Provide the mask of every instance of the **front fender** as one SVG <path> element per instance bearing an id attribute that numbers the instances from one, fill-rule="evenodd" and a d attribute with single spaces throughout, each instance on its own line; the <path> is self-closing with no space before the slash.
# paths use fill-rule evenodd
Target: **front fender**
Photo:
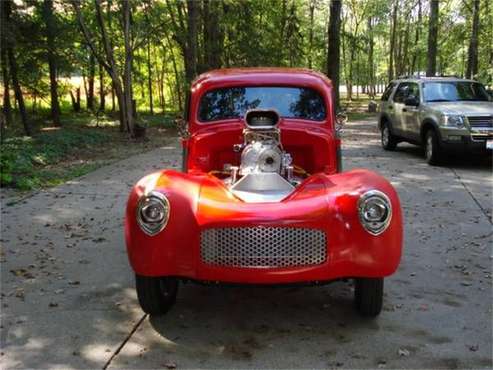
<path id="1" fill-rule="evenodd" d="M 136 273 L 151 276 L 173 275 L 196 279 L 236 282 L 274 283 L 332 279 L 358 276 L 373 277 L 390 275 L 397 269 L 400 260 L 402 245 L 402 214 L 397 193 L 390 183 L 379 175 L 367 170 L 354 170 L 331 175 L 321 173 L 313 175 L 302 183 L 290 196 L 278 203 L 246 203 L 237 198 L 215 176 L 186 174 L 174 171 L 163 171 L 144 178 L 133 188 L 128 201 L 125 222 L 127 248 L 130 262 Z M 205 265 L 200 258 L 200 235 L 203 229 L 212 228 L 258 227 L 260 226 L 313 228 L 323 230 L 327 236 L 327 263 L 321 266 L 284 269 L 282 275 L 278 269 L 243 269 L 221 268 Z M 393 208 L 392 219 L 387 230 L 377 236 L 369 234 L 359 222 L 357 204 L 359 197 L 368 190 L 379 190 L 388 195 Z M 156 236 L 149 236 L 141 231 L 135 220 L 137 202 L 139 197 L 152 190 L 159 191 L 166 195 L 170 202 L 170 217 L 166 228 Z"/>

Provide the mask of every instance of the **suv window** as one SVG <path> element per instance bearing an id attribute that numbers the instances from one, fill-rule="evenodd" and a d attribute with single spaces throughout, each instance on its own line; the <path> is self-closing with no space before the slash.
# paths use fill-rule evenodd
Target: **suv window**
<path id="1" fill-rule="evenodd" d="M 389 98 L 393 90 L 396 85 L 396 83 L 394 82 L 390 82 L 392 83 L 388 84 L 383 94 L 382 95 L 381 100 L 383 101 L 387 101 Z"/>
<path id="2" fill-rule="evenodd" d="M 400 84 L 394 96 L 393 101 L 399 103 L 403 103 L 406 98 L 412 96 L 416 97 L 418 99 L 420 98 L 419 87 L 420 86 L 416 83 L 412 82 L 405 82 Z"/>
<path id="3" fill-rule="evenodd" d="M 209 91 L 204 94 L 201 100 L 199 110 L 199 117 L 200 121 L 205 122 L 242 117 L 248 109 L 276 109 L 282 117 L 297 118 L 318 121 L 324 120 L 326 116 L 326 109 L 322 96 L 318 94 L 315 90 L 303 87 L 282 87 L 272 86 L 258 87 L 253 86 L 249 87 L 237 87 L 223 88 Z"/>

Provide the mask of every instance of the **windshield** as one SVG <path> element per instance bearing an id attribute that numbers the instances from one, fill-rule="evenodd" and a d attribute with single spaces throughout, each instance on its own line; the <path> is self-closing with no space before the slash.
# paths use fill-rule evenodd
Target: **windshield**
<path id="1" fill-rule="evenodd" d="M 274 109 L 278 111 L 281 117 L 296 118 L 318 121 L 324 120 L 326 116 L 326 110 L 322 97 L 315 91 L 309 88 L 287 87 L 235 87 L 212 90 L 204 94 L 200 103 L 199 114 L 200 121 L 204 122 L 243 117 L 246 111 L 250 109 Z"/>
<path id="2" fill-rule="evenodd" d="M 488 94 L 482 84 L 476 82 L 460 81 L 449 81 L 445 82 L 428 82 L 423 84 L 424 101 L 428 102 L 465 101 L 489 101 Z"/>

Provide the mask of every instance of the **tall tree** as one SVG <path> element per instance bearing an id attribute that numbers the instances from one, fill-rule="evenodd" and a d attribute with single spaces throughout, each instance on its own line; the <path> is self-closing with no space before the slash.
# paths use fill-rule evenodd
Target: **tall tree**
<path id="1" fill-rule="evenodd" d="M 15 54 L 14 55 L 15 39 L 12 34 L 12 29 L 11 18 L 13 1 L 9 0 L 5 0 L 1 2 L 2 17 L 1 18 L 5 32 L 5 36 L 6 44 L 2 45 L 2 48 L 5 48 L 7 56 L 7 61 L 15 97 L 23 126 L 25 134 L 28 136 L 32 136 L 32 129 L 31 124 L 28 118 L 21 87 L 18 76 L 18 66 Z"/>
<path id="2" fill-rule="evenodd" d="M 95 58 L 93 54 L 89 52 L 89 71 L 87 81 L 88 79 L 88 85 L 86 99 L 86 107 L 88 110 L 93 111 L 94 109 L 94 91 L 95 69 Z"/>
<path id="3" fill-rule="evenodd" d="M 427 65 L 426 76 L 432 76 L 436 75 L 437 43 L 438 29 L 439 7 L 439 0 L 430 0 L 430 13 L 428 35 L 428 44 Z"/>
<path id="4" fill-rule="evenodd" d="M 221 29 L 220 17 L 221 15 L 221 2 L 212 0 L 203 0 L 203 23 L 204 21 L 203 30 L 203 35 L 204 59 L 205 63 L 204 70 L 220 68 L 223 48 L 224 35 Z"/>
<path id="5" fill-rule="evenodd" d="M 169 0 L 165 0 L 173 27 L 173 38 L 178 44 L 183 57 L 183 61 L 185 72 L 186 85 L 189 85 L 194 78 L 197 72 L 197 50 L 198 36 L 197 32 L 198 28 L 198 2 L 193 0 L 186 0 L 186 12 L 184 2 L 177 2 L 173 3 Z"/>
<path id="6" fill-rule="evenodd" d="M 368 78 L 369 86 L 368 93 L 371 99 L 373 99 L 375 94 L 374 66 L 374 46 L 373 25 L 373 21 L 374 23 L 373 17 L 369 16 L 367 20 L 368 44 L 368 69 L 369 73 Z"/>
<path id="7" fill-rule="evenodd" d="M 94 6 L 96 19 L 99 29 L 99 35 L 100 43 L 103 47 L 104 53 L 99 53 L 95 43 L 94 38 L 83 17 L 79 2 L 76 0 L 72 0 L 72 5 L 77 17 L 78 22 L 86 42 L 90 47 L 91 51 L 100 64 L 101 64 L 110 76 L 114 87 L 119 107 L 119 113 L 120 129 L 134 135 L 134 125 L 132 93 L 132 80 L 131 71 L 132 67 L 133 51 L 136 47 L 131 45 L 130 25 L 131 13 L 131 4 L 127 1 L 122 2 L 120 5 L 122 31 L 124 40 L 124 58 L 123 73 L 121 74 L 116 61 L 114 50 L 103 14 L 101 6 L 101 0 L 94 0 Z"/>
<path id="8" fill-rule="evenodd" d="M 10 96 L 10 90 L 9 73 L 7 64 L 7 55 L 5 47 L 1 47 L 1 62 L 3 90 L 3 111 L 4 119 L 2 129 L 4 129 L 4 125 L 9 126 L 12 124 L 12 112 Z M 4 28 L 5 24 L 2 20 L 2 42 L 1 40 L 2 45 L 7 45 L 4 38 L 6 31 Z"/>
<path id="9" fill-rule="evenodd" d="M 316 3 L 317 0 L 310 0 L 309 5 L 309 36 L 308 57 L 308 68 L 312 70 L 313 62 L 313 54 L 312 56 L 313 50 L 314 28 L 314 19 Z"/>
<path id="10" fill-rule="evenodd" d="M 331 0 L 330 5 L 330 13 L 328 31 L 327 63 L 327 75 L 332 81 L 334 90 L 335 102 L 335 106 L 339 108 L 339 80 L 340 58 L 340 36 L 341 14 L 341 7 L 342 5 L 340 0 Z"/>
<path id="11" fill-rule="evenodd" d="M 474 0 L 473 6 L 472 23 L 472 28 L 470 40 L 468 50 L 468 55 L 467 66 L 466 77 L 470 79 L 475 77 L 478 72 L 478 49 L 479 47 L 478 42 L 478 38 L 480 23 L 480 16 L 479 18 L 480 10 L 480 0 Z"/>
<path id="12" fill-rule="evenodd" d="M 421 26 L 422 20 L 422 9 L 421 0 L 418 0 L 418 14 L 417 23 L 415 24 L 416 30 L 415 29 L 414 49 L 410 70 L 410 74 L 421 71 L 420 70 L 419 59 L 420 52 L 419 45 Z"/>
<path id="13" fill-rule="evenodd" d="M 57 68 L 56 43 L 55 36 L 57 31 L 56 30 L 55 18 L 53 8 L 53 0 L 43 0 L 43 8 L 42 12 L 46 30 L 46 47 L 49 70 L 50 84 L 51 106 L 51 116 L 54 126 L 60 126 L 60 108 L 58 99 Z"/>
<path id="14" fill-rule="evenodd" d="M 394 4 L 392 14 L 391 34 L 390 47 L 389 57 L 388 78 L 388 82 L 390 82 L 394 77 L 394 56 L 396 45 L 396 35 L 397 25 L 398 17 L 397 19 L 398 9 L 398 0 L 394 0 Z"/>
<path id="15" fill-rule="evenodd" d="M 197 72 L 197 46 L 198 38 L 197 40 L 198 12 L 198 2 L 194 0 L 187 0 L 187 47 L 185 51 L 185 57 L 188 61 L 186 70 L 185 72 L 188 85 L 191 83 Z"/>

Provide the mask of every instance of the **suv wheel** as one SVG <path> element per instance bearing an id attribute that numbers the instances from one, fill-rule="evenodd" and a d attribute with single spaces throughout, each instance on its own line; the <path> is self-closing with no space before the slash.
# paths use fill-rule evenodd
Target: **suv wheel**
<path id="1" fill-rule="evenodd" d="M 440 165 L 442 158 L 442 152 L 441 148 L 439 144 L 439 139 L 437 133 L 432 128 L 426 132 L 425 136 L 424 145 L 424 150 L 426 162 L 431 165 Z"/>
<path id="2" fill-rule="evenodd" d="M 140 305 L 144 312 L 153 315 L 161 315 L 167 312 L 175 303 L 178 287 L 178 282 L 176 278 L 168 277 L 150 277 L 138 275 L 135 275 L 136 281 L 136 289 L 138 298 Z"/>
<path id="3" fill-rule="evenodd" d="M 381 143 L 384 150 L 386 150 L 390 151 L 395 149 L 398 143 L 396 137 L 391 133 L 390 126 L 387 122 L 383 122 L 381 126 Z"/>

